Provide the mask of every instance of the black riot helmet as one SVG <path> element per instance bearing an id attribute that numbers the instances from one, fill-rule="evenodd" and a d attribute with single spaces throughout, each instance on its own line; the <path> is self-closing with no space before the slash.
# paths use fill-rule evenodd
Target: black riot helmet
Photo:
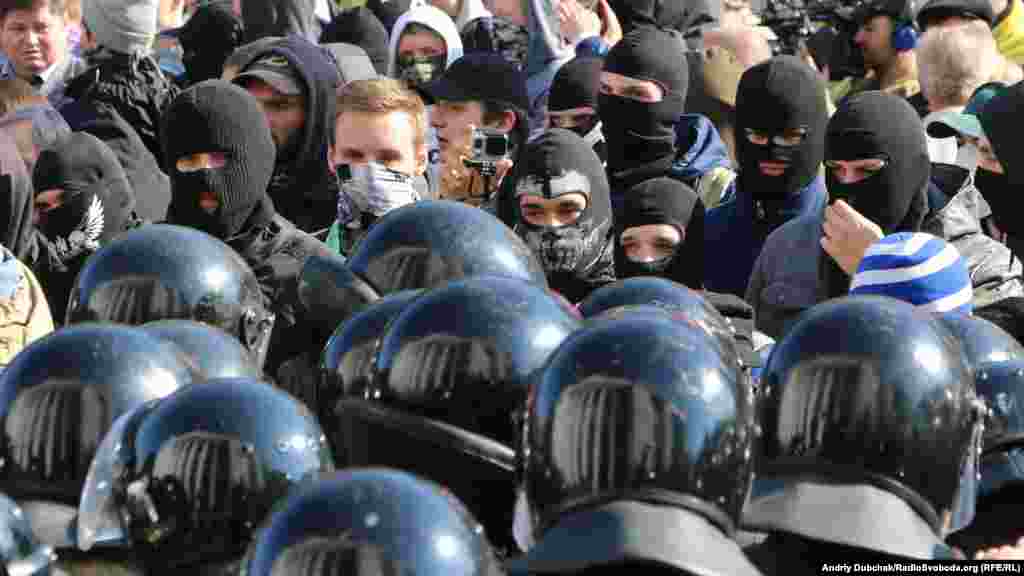
<path id="1" fill-rule="evenodd" d="M 295 487 L 335 468 L 319 424 L 305 405 L 282 390 L 252 378 L 224 378 L 190 386 L 162 400 L 135 410 L 118 421 L 104 439 L 89 472 L 89 481 L 82 492 L 77 525 L 79 549 L 90 550 L 95 544 L 129 543 L 149 572 L 186 573 L 200 568 L 237 562 L 274 505 Z"/>
<path id="2" fill-rule="evenodd" d="M 579 320 L 543 287 L 519 279 L 482 276 L 451 283 L 424 294 L 407 305 L 392 321 L 379 346 L 375 378 L 368 386 L 360 382 L 345 383 L 344 396 L 336 405 L 334 422 L 330 426 L 333 447 L 341 466 L 390 466 L 415 472 L 450 488 L 486 527 L 491 541 L 503 548 L 510 545 L 515 493 L 515 451 L 530 379 L 539 370 L 550 353 L 579 326 Z"/>
<path id="3" fill-rule="evenodd" d="M 681 322 L 654 314 L 638 314 L 596 323 L 572 335 L 552 354 L 532 392 L 521 452 L 526 503 L 535 542 L 525 556 L 509 563 L 509 573 L 564 574 L 621 564 L 655 566 L 700 574 L 757 574 L 732 539 L 752 478 L 752 447 L 755 435 L 754 394 L 733 350 L 698 324 Z"/>
<path id="4" fill-rule="evenodd" d="M 759 367 L 762 362 L 755 352 L 752 330 L 737 329 L 737 323 L 743 329 L 743 323 L 739 319 L 736 323 L 719 311 L 719 306 L 732 312 L 736 299 L 728 295 L 695 291 L 679 283 L 665 278 L 652 276 L 639 276 L 616 281 L 595 290 L 579 305 L 579 310 L 586 319 L 601 316 L 614 310 L 616 316 L 629 312 L 635 307 L 655 306 L 667 310 L 675 316 L 699 323 L 715 335 L 730 341 L 735 345 L 745 368 Z"/>
<path id="5" fill-rule="evenodd" d="M 299 492 L 286 501 L 261 533 L 245 573 L 249 576 L 376 576 L 382 574 L 414 574 L 418 576 L 484 576 L 500 574 L 482 527 L 449 491 L 434 483 L 397 470 L 371 468 L 341 471 Z"/>
<path id="6" fill-rule="evenodd" d="M 978 496 L 983 499 L 996 495 L 1001 490 L 1011 487 L 1024 487 L 1024 360 L 1016 359 L 1003 362 L 986 363 L 979 366 L 975 380 L 976 393 L 986 402 L 988 410 L 983 437 L 983 449 L 981 463 L 981 479 Z"/>
<path id="7" fill-rule="evenodd" d="M 763 433 L 756 469 L 758 483 L 744 516 L 744 523 L 754 530 L 778 532 L 887 555 L 922 559 L 950 557 L 950 550 L 941 542 L 952 520 L 954 503 L 959 499 L 961 475 L 973 462 L 984 411 L 974 392 L 974 375 L 957 342 L 932 314 L 915 309 L 911 304 L 880 296 L 852 296 L 819 304 L 806 312 L 774 348 L 762 375 L 758 417 Z"/>
<path id="8" fill-rule="evenodd" d="M 225 332 L 209 325 L 190 320 L 161 320 L 141 325 L 141 329 L 152 335 L 175 344 L 184 354 L 195 375 L 197 381 L 219 378 L 243 377 L 260 378 L 262 373 L 253 357 L 236 338 Z"/>
<path id="9" fill-rule="evenodd" d="M 29 518 L 16 502 L 4 494 L 0 494 L 0 574 L 7 576 L 46 576 L 51 573 L 49 569 L 56 558 L 52 548 L 41 543 L 29 522 Z"/>
<path id="10" fill-rule="evenodd" d="M 984 363 L 1012 360 L 1024 360 L 1024 347 L 1011 335 L 995 324 L 983 318 L 955 313 L 939 314 L 940 320 L 959 340 L 966 358 L 972 365 L 977 366 Z"/>
<path id="11" fill-rule="evenodd" d="M 175 225 L 157 224 L 142 227 L 125 233 L 90 257 L 80 272 L 71 296 L 66 318 L 68 325 L 89 321 L 112 322 L 135 325 L 162 319 L 191 319 L 215 326 L 236 336 L 263 366 L 274 317 L 268 310 L 255 275 L 242 258 L 230 247 L 214 237 L 194 229 Z"/>
<path id="12" fill-rule="evenodd" d="M 374 224 L 349 261 L 350 269 L 381 294 L 408 289 L 428 288 L 441 285 L 448 281 L 476 275 L 494 275 L 511 277 L 547 286 L 544 270 L 528 246 L 497 218 L 480 209 L 456 201 L 425 201 L 411 204 L 392 211 Z"/>
<path id="13" fill-rule="evenodd" d="M 62 329 L 38 340 L 18 354 L 0 377 L 0 413 L 4 434 L 0 449 L 0 489 L 21 502 L 41 538 L 50 545 L 67 548 L 72 540 L 67 530 L 80 496 L 90 463 L 105 433 L 120 415 L 148 401 L 166 396 L 192 381 L 192 375 L 176 347 L 134 328 L 114 325 L 87 324 Z"/>
<path id="14" fill-rule="evenodd" d="M 318 333 L 314 335 L 314 340 L 324 344 L 336 329 L 353 315 L 380 298 L 378 292 L 349 269 L 347 261 L 338 254 L 313 254 L 306 258 L 298 278 L 298 297 L 305 311 L 305 320 L 310 327 Z"/>
<path id="15" fill-rule="evenodd" d="M 390 323 L 421 291 L 401 291 L 390 294 L 371 304 L 340 325 L 325 346 L 321 361 L 321 377 L 316 404 L 321 411 L 319 415 L 325 426 L 331 426 L 331 418 L 337 399 L 348 389 L 371 389 L 376 371 L 376 360 L 378 347 Z"/>
<path id="16" fill-rule="evenodd" d="M 970 488 L 976 488 L 977 503 L 969 526 L 949 537 L 951 542 L 972 556 L 975 551 L 1009 544 L 1013 546 L 1024 533 L 1019 520 L 1024 510 L 1020 497 L 1024 484 L 1024 360 L 1016 359 L 1008 361 L 980 364 L 975 379 L 976 392 L 985 402 L 988 408 L 979 469 L 979 476 L 974 483 L 967 482 Z"/>

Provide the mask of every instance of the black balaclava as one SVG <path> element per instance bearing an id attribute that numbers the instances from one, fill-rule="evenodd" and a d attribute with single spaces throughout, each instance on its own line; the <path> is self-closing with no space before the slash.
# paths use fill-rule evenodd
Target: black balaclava
<path id="1" fill-rule="evenodd" d="M 562 65 L 553 79 L 548 98 L 548 111 L 560 111 L 590 106 L 596 113 L 599 109 L 600 73 L 603 66 L 603 60 L 599 58 L 587 57 L 582 58 L 578 57 Z M 595 115 L 594 121 L 584 126 L 575 127 L 572 131 L 580 136 L 592 146 L 603 161 L 607 157 L 599 117 Z"/>
<path id="2" fill-rule="evenodd" d="M 357 45 L 365 50 L 378 74 L 386 74 L 388 66 L 388 32 L 375 14 L 366 7 L 361 6 L 344 11 L 338 15 L 324 30 L 320 39 L 320 44 L 347 43 Z"/>
<path id="3" fill-rule="evenodd" d="M 615 257 L 617 277 L 621 279 L 637 276 L 662 276 L 697 290 L 703 289 L 704 255 L 704 207 L 700 199 L 692 189 L 678 180 L 662 177 L 647 180 L 633 187 L 626 193 L 622 212 L 616 215 Z M 666 224 L 676 227 L 684 237 L 672 256 L 648 263 L 633 262 L 626 257 L 621 242 L 622 233 L 629 228 L 656 224 Z"/>
<path id="4" fill-rule="evenodd" d="M 61 260 L 66 262 L 80 255 L 92 252 L 124 231 L 130 221 L 134 203 L 134 197 L 124 171 L 115 154 L 104 142 L 87 133 L 77 131 L 54 146 L 41 152 L 33 172 L 33 184 L 36 194 L 55 189 L 63 190 L 62 205 L 48 212 L 39 214 L 38 229 L 56 248 Z"/>
<path id="5" fill-rule="evenodd" d="M 536 254 L 545 270 L 549 285 L 569 300 L 575 302 L 582 300 L 593 289 L 614 281 L 613 232 L 609 186 L 599 159 L 590 147 L 576 133 L 563 129 L 550 129 L 526 145 L 515 168 L 516 222 L 514 228 Z M 586 208 L 575 223 L 559 227 L 535 226 L 523 220 L 519 211 L 518 198 L 523 195 L 537 195 L 549 200 L 571 192 L 581 192 L 589 199 Z"/>
<path id="6" fill-rule="evenodd" d="M 189 19 L 179 34 L 179 41 L 183 50 L 183 60 L 189 85 L 209 79 L 220 78 L 226 60 L 242 42 L 244 31 L 241 19 L 235 15 L 230 6 L 213 3 L 201 5 Z"/>
<path id="7" fill-rule="evenodd" d="M 978 168 L 975 173 L 975 184 L 988 202 L 997 225 L 1001 231 L 1018 240 L 1024 239 L 1024 224 L 1019 217 L 1018 194 L 1024 184 L 1024 152 L 1020 145 L 1019 127 L 1024 116 L 1024 86 L 1019 83 L 1005 89 L 1002 93 L 995 96 L 984 105 L 979 116 L 983 130 L 991 145 L 994 153 L 1005 171 L 1002 175 Z"/>
<path id="8" fill-rule="evenodd" d="M 757 201 L 778 202 L 797 193 L 812 182 L 817 175 L 824 155 L 825 128 L 828 118 L 825 102 L 825 90 L 814 71 L 805 63 L 792 56 L 778 56 L 748 69 L 741 77 L 736 96 L 736 150 L 739 167 L 739 189 Z M 781 136 L 785 129 L 804 128 L 807 132 L 801 144 L 792 147 L 780 146 L 771 138 L 766 145 L 753 144 L 746 136 L 746 130 L 750 129 L 771 136 Z M 784 161 L 790 165 L 781 176 L 771 177 L 761 174 L 759 166 L 760 161 Z"/>
<path id="9" fill-rule="evenodd" d="M 868 158 L 881 158 L 887 163 L 881 171 L 859 182 L 848 184 L 837 182 L 831 170 L 827 171 L 827 188 L 831 199 L 844 199 L 860 213 L 881 227 L 886 234 L 905 231 L 919 231 L 927 211 L 927 191 L 930 175 L 930 164 L 925 136 L 919 117 L 905 99 L 882 92 L 872 91 L 855 95 L 843 103 L 829 121 L 826 134 L 826 160 L 856 160 Z"/>
<path id="10" fill-rule="evenodd" d="M 607 55 L 604 65 L 604 71 L 642 80 L 654 81 L 664 89 L 664 98 L 660 102 L 648 103 L 621 96 L 599 94 L 599 112 L 608 149 L 608 172 L 613 176 L 645 167 L 653 163 L 663 162 L 667 168 L 675 154 L 675 123 L 683 112 L 689 76 L 686 60 L 683 56 L 684 44 L 677 35 L 648 26 L 640 26 L 624 36 Z"/>
<path id="11" fill-rule="evenodd" d="M 270 220 L 275 212 L 266 191 L 274 168 L 275 147 L 261 107 L 254 97 L 238 86 L 219 80 L 210 80 L 196 85 L 184 91 L 169 105 L 162 118 L 162 129 L 164 156 L 172 188 L 172 199 L 167 218 L 171 223 L 194 227 L 221 239 L 226 240 Z M 182 172 L 177 168 L 177 159 L 204 152 L 222 152 L 225 157 L 225 165 L 221 168 Z M 200 208 L 199 195 L 205 191 L 214 192 L 222 203 L 215 213 L 209 214 Z"/>

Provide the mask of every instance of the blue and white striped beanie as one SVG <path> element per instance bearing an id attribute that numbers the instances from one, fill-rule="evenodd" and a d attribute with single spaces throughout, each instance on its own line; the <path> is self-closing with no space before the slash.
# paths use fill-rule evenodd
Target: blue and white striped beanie
<path id="1" fill-rule="evenodd" d="M 911 303 L 918 307 L 935 313 L 956 312 L 964 314 L 972 314 L 973 290 L 969 272 L 957 249 L 945 241 L 930 234 L 903 232 L 889 235 L 874 243 L 866 252 L 851 283 L 850 294 L 870 294 L 887 296 Z"/>

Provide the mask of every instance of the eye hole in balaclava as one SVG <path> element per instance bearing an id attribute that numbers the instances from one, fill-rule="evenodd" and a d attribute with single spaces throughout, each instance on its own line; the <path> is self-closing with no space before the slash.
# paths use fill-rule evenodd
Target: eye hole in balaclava
<path id="1" fill-rule="evenodd" d="M 272 204 L 266 194 L 274 166 L 275 148 L 268 125 L 258 102 L 242 88 L 220 80 L 210 80 L 196 85 L 181 93 L 168 107 L 162 119 L 162 133 L 166 170 L 171 179 L 172 199 L 168 214 L 169 223 L 194 227 L 222 239 L 228 239 L 242 232 L 249 227 L 261 224 L 273 216 Z M 204 208 L 204 200 L 215 199 L 219 205 L 214 211 Z M 201 161 L 205 154 L 210 162 Z"/>
<path id="2" fill-rule="evenodd" d="M 827 118 L 824 87 L 813 70 L 797 58 L 789 56 L 779 56 L 748 69 L 742 76 L 737 90 L 736 105 L 736 140 L 737 158 L 740 165 L 739 188 L 758 200 L 780 200 L 797 193 L 812 182 L 817 175 L 824 155 L 824 135 Z"/>
<path id="3" fill-rule="evenodd" d="M 670 161 L 675 152 L 675 123 L 683 113 L 689 78 L 688 66 L 683 54 L 685 46 L 679 37 L 663 30 L 643 26 L 633 30 L 619 41 L 606 57 L 602 72 L 614 74 L 637 80 L 654 82 L 663 90 L 663 97 L 657 102 L 646 102 L 626 94 L 613 94 L 603 86 L 599 95 L 599 112 L 607 145 L 609 170 L 612 174 L 642 167 L 660 160 Z"/>
<path id="4" fill-rule="evenodd" d="M 930 164 L 924 132 L 918 115 L 904 99 L 882 92 L 872 91 L 855 95 L 842 104 L 829 121 L 826 134 L 826 164 L 836 167 L 836 161 L 845 162 L 868 160 L 883 161 L 883 167 L 854 178 L 843 178 L 838 170 L 828 169 L 826 179 L 828 193 L 833 200 L 842 199 L 867 218 L 881 227 L 886 234 L 903 231 L 917 231 L 923 222 L 927 207 L 927 190 L 930 174 Z"/>
<path id="5" fill-rule="evenodd" d="M 545 132 L 526 146 L 516 167 L 515 192 L 517 200 L 517 221 L 514 228 L 541 261 L 551 287 L 571 300 L 580 299 L 579 294 L 585 294 L 591 284 L 614 280 L 611 240 L 612 221 L 609 187 L 601 163 L 592 149 L 575 133 L 562 129 L 553 129 Z M 519 208 L 519 199 L 528 196 L 552 201 L 570 195 L 583 195 L 586 199 L 585 207 L 574 220 L 567 214 L 551 224 L 537 225 L 526 220 Z"/>

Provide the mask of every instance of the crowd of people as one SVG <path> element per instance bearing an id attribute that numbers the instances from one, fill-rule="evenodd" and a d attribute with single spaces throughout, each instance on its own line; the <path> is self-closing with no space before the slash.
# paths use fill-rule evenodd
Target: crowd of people
<path id="1" fill-rule="evenodd" d="M 1014 135 L 1024 122 L 1024 0 L 863 0 L 842 14 L 855 34 L 823 26 L 793 54 L 776 54 L 773 32 L 759 25 L 756 6 L 733 0 L 376 0 L 345 10 L 328 0 L 4 0 L 0 16 L 0 575 L 290 575 L 684 574 L 741 576 L 821 573 L 829 563 L 1024 559 L 1024 273 L 1011 189 L 1024 183 Z"/>

